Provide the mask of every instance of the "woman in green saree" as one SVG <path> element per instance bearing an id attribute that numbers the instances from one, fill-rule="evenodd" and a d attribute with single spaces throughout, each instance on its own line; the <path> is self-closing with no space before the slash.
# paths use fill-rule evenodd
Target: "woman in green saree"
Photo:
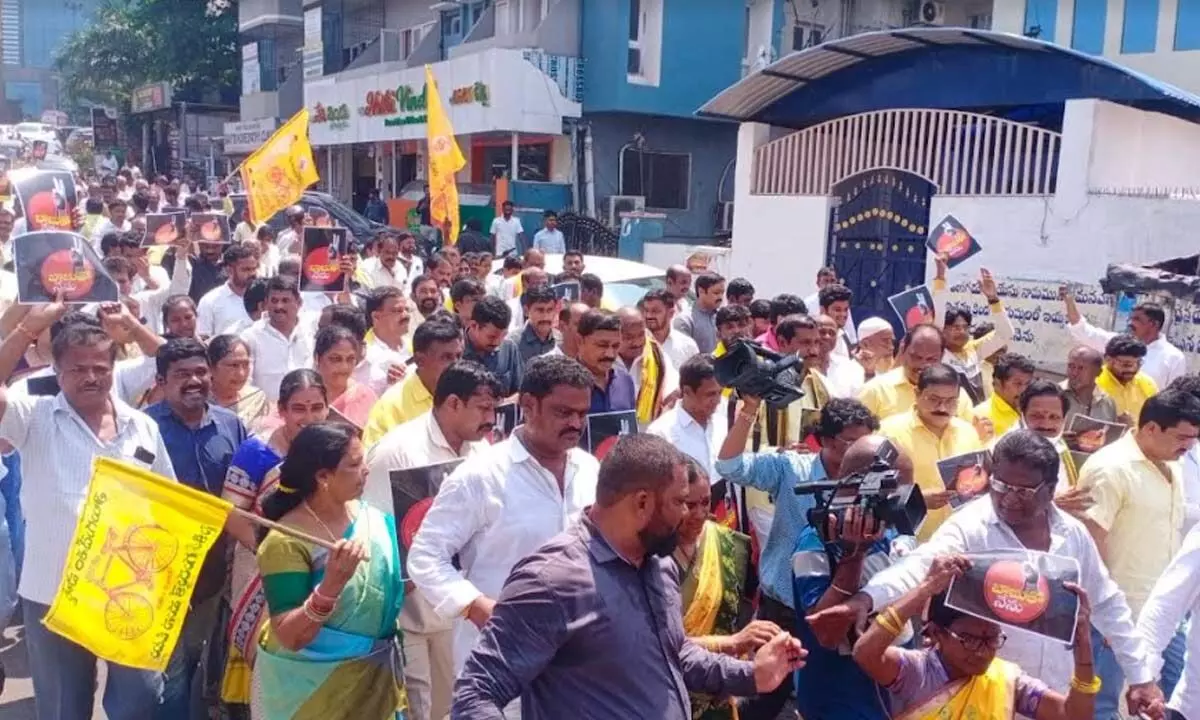
<path id="1" fill-rule="evenodd" d="M 403 581 L 393 517 L 372 508 L 360 499 L 367 473 L 358 429 L 345 424 L 324 422 L 307 426 L 297 434 L 281 467 L 279 486 L 263 505 L 263 516 L 334 545 L 332 550 L 271 530 L 260 543 L 257 555 L 270 622 L 260 639 L 254 667 L 251 712 L 255 720 L 380 720 L 404 717 L 407 707 L 397 635 L 397 617 L 403 601 Z"/>
<path id="2" fill-rule="evenodd" d="M 685 632 L 690 639 L 711 651 L 736 656 L 748 655 L 782 631 L 774 622 L 756 620 L 738 632 L 738 626 L 750 550 L 750 538 L 710 519 L 711 489 L 708 475 L 695 461 L 688 461 L 689 494 L 685 516 L 679 528 L 679 541 L 672 558 L 679 569 Z M 691 693 L 692 717 L 698 720 L 737 720 L 738 714 L 734 699 Z"/>

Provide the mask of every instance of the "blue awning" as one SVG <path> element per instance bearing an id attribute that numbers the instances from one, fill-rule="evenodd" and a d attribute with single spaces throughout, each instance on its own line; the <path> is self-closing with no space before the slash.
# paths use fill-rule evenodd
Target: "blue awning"
<path id="1" fill-rule="evenodd" d="M 1103 58 L 1024 36 L 963 28 L 910 28 L 852 35 L 796 52 L 750 75 L 713 98 L 697 112 L 698 116 L 742 122 L 754 122 L 799 129 L 840 117 L 890 108 L 930 108 L 991 112 L 1001 108 L 1064 102 L 1071 99 L 1096 98 L 1200 123 L 1200 97 Z"/>

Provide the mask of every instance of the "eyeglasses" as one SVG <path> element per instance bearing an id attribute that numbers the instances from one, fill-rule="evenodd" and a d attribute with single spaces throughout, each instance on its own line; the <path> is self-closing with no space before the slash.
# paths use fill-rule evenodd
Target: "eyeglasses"
<path id="1" fill-rule="evenodd" d="M 995 636 L 984 637 L 968 634 L 961 634 L 945 629 L 946 634 L 958 641 L 968 652 L 977 652 L 985 648 L 995 650 L 999 650 L 1005 645 L 1007 638 L 1006 634 L 1001 633 Z"/>
<path id="2" fill-rule="evenodd" d="M 1011 494 L 1023 500 L 1031 500 L 1045 487 L 1046 483 L 1044 482 L 1032 488 L 1017 486 L 1006 483 L 998 479 L 993 476 L 989 482 L 991 488 L 997 492 L 1004 494 Z"/>

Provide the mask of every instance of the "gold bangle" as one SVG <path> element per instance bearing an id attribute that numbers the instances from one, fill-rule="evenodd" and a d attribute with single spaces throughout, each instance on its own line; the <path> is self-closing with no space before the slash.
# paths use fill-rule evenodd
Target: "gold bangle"
<path id="1" fill-rule="evenodd" d="M 888 617 L 883 614 L 876 615 L 875 623 L 893 636 L 899 636 L 902 632 L 900 628 L 896 627 Z"/>
<path id="2" fill-rule="evenodd" d="M 1094 695 L 1098 693 L 1102 686 L 1102 679 L 1098 676 L 1094 676 L 1090 683 L 1085 683 L 1073 675 L 1071 680 L 1070 687 L 1076 691 L 1086 695 Z"/>
<path id="3" fill-rule="evenodd" d="M 895 627 L 902 629 L 906 622 L 895 609 L 894 606 L 889 606 L 882 611 L 882 615 L 883 613 Z"/>

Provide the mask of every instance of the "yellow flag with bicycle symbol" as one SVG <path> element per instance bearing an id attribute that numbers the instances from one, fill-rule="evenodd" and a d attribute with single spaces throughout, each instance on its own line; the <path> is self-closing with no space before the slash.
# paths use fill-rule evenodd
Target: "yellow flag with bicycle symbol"
<path id="1" fill-rule="evenodd" d="M 232 506 L 218 498 L 161 477 L 138 466 L 99 456 L 95 461 L 87 498 L 82 508 L 58 591 L 43 622 L 49 629 L 83 647 L 101 658 L 127 667 L 164 671 L 189 613 L 190 599 L 207 553 L 221 533 Z"/>

